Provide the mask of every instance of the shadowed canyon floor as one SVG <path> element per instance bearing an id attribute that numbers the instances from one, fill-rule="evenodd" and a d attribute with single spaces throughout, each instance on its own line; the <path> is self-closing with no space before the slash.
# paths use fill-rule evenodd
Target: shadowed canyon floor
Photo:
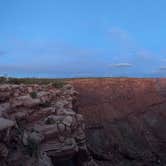
<path id="1" fill-rule="evenodd" d="M 76 90 L 80 93 L 79 100 L 79 112 L 84 115 L 86 123 L 88 140 L 90 148 L 94 150 L 94 157 L 98 158 L 100 165 L 133 166 L 155 166 L 159 165 L 166 166 L 166 79 L 145 79 L 123 78 L 100 78 L 98 79 L 74 79 L 70 81 L 74 86 Z M 101 157 L 100 154 L 105 155 L 105 158 Z M 107 159 L 111 161 L 103 161 Z"/>

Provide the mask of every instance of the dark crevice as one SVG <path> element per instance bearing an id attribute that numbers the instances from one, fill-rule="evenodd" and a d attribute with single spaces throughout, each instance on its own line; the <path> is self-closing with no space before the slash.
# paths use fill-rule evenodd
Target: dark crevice
<path id="1" fill-rule="evenodd" d="M 95 160 L 102 161 L 111 161 L 112 160 L 111 157 L 103 153 L 100 153 L 94 150 L 89 146 L 88 145 L 88 149 L 91 155 Z"/>

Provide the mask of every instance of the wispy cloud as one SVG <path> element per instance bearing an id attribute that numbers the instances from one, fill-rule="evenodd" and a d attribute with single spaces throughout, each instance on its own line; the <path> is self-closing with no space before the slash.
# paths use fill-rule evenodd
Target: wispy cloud
<path id="1" fill-rule="evenodd" d="M 0 51 L 0 56 L 2 56 L 6 54 L 6 52 L 4 51 Z"/>
<path id="2" fill-rule="evenodd" d="M 127 31 L 123 29 L 116 27 L 109 29 L 108 32 L 109 39 L 117 45 L 115 46 L 121 47 L 119 48 L 123 49 L 123 51 L 127 50 L 128 51 L 133 51 L 133 50 L 135 51 L 136 44 L 134 40 L 133 39 L 132 35 Z"/>
<path id="3" fill-rule="evenodd" d="M 41 54 L 43 55 L 47 54 L 48 55 L 52 54 L 60 56 L 60 55 L 69 56 L 87 56 L 91 55 L 96 54 L 102 50 L 94 48 L 79 47 L 69 43 L 65 42 L 58 41 L 54 40 L 50 41 L 35 41 L 31 42 L 19 40 L 15 40 L 17 41 L 12 41 L 14 42 L 10 44 L 13 44 L 17 50 L 19 49 L 25 51 L 33 51 L 33 53 Z"/>
<path id="4" fill-rule="evenodd" d="M 166 59 L 163 59 L 160 61 L 165 62 L 166 62 Z"/>
<path id="5" fill-rule="evenodd" d="M 135 53 L 143 60 L 149 60 L 155 56 L 154 53 L 153 53 L 150 51 L 146 49 L 140 49 Z"/>
<path id="6" fill-rule="evenodd" d="M 152 71 L 152 72 L 148 74 L 155 77 L 166 77 L 166 67 L 161 67 L 157 69 Z"/>
<path id="7" fill-rule="evenodd" d="M 116 28 L 111 28 L 109 31 L 109 32 L 112 38 L 113 37 L 114 37 L 121 40 L 130 40 L 131 39 L 129 33 L 126 31 L 122 29 L 115 27 Z"/>
<path id="8" fill-rule="evenodd" d="M 129 32 L 124 30 L 120 28 L 114 27 L 116 28 L 112 28 L 109 30 L 110 38 L 116 44 L 119 50 L 119 46 L 120 48 L 120 52 L 122 52 L 122 57 L 127 57 L 131 60 L 138 60 L 138 57 L 141 60 L 147 60 L 151 59 L 155 56 L 156 56 L 153 52 L 148 49 L 144 48 L 145 47 L 140 47 L 139 43 L 137 43 L 137 42 L 134 38 Z"/>
<path id="9" fill-rule="evenodd" d="M 110 45 L 112 45 L 114 53 L 112 60 L 112 64 L 111 66 L 113 70 L 113 72 L 119 72 L 117 71 L 123 72 L 124 68 L 126 72 L 135 73 L 140 73 L 140 75 L 146 74 L 146 75 L 150 74 L 152 70 L 157 70 L 163 73 L 165 72 L 165 67 L 163 67 L 159 69 L 161 65 L 165 66 L 166 59 L 161 55 L 160 51 L 154 51 L 156 50 L 146 48 L 146 46 L 141 46 L 133 36 L 129 32 L 124 30 L 120 28 L 114 28 L 110 29 L 108 34 L 110 41 Z M 158 75 L 156 72 L 156 76 Z M 115 70 L 118 69 L 120 70 Z"/>
<path id="10" fill-rule="evenodd" d="M 120 68 L 126 68 L 134 66 L 133 65 L 129 63 L 118 63 L 116 64 L 112 64 L 109 66 L 113 67 Z"/>
<path id="11" fill-rule="evenodd" d="M 47 63 L 41 62 L 40 61 L 37 63 L 30 63 L 14 64 L 4 64 L 0 63 L 0 73 L 32 73 L 57 74 L 69 74 L 84 75 L 88 75 L 96 72 L 103 71 L 102 68 L 100 68 L 96 69 L 96 64 L 91 64 L 91 62 L 79 62 L 73 63 L 75 62 L 70 63 L 66 62 L 58 63 L 51 63 L 45 62 Z M 102 66 L 100 62 L 97 66 Z"/>
<path id="12" fill-rule="evenodd" d="M 166 71 L 166 66 L 163 66 L 159 68 L 159 70 L 164 71 Z"/>
<path id="13" fill-rule="evenodd" d="M 80 46 L 69 43 L 53 41 L 17 41 L 14 43 L 8 43 L 9 48 L 11 56 L 0 62 L 0 73 L 6 72 L 25 73 L 31 73 L 62 74 L 66 73 L 75 75 L 79 77 L 84 76 L 94 75 L 100 73 L 101 75 L 105 72 L 110 73 L 115 76 L 118 75 L 125 75 L 139 73 L 148 73 L 158 68 L 158 71 L 160 66 L 165 65 L 166 59 L 164 59 L 161 65 L 161 59 L 166 57 L 159 57 L 151 51 L 136 44 L 135 43 L 131 34 L 124 30 L 119 28 L 111 28 L 109 32 L 109 41 L 108 46 L 98 47 L 98 48 L 85 45 Z M 4 55 L 6 52 L 0 51 L 0 55 Z M 9 62 L 13 62 L 13 58 L 15 63 L 16 64 L 9 64 Z M 27 64 L 30 60 L 34 62 L 31 64 Z M 165 69 L 160 69 L 160 70 L 165 71 Z M 114 46 L 114 42 L 116 43 Z"/>
<path id="14" fill-rule="evenodd" d="M 84 60 L 87 58 L 96 58 L 103 54 L 103 50 L 102 49 L 77 46 L 66 42 L 50 41 L 31 41 L 33 42 L 17 40 L 16 41 L 12 41 L 8 44 L 12 46 L 11 47 L 10 49 L 12 54 L 21 61 L 27 61 L 25 60 L 30 58 L 28 57 L 33 57 L 33 62 L 38 62 L 39 60 L 44 62 L 48 62 L 50 63 L 54 61 L 62 63 L 61 62 L 64 60 L 69 62 L 74 59 L 75 60 Z"/>

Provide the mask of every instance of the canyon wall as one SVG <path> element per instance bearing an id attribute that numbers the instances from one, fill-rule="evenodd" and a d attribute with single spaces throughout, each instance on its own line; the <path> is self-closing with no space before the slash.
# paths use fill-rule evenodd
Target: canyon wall
<path id="1" fill-rule="evenodd" d="M 74 79 L 67 81 L 74 86 L 68 84 L 60 88 L 56 88 L 53 84 L 45 85 L 39 85 L 35 84 L 29 85 L 20 84 L 22 85 L 4 84 L 0 85 L 0 165 L 5 166 L 18 166 L 22 165 L 29 166 L 50 166 L 54 165 L 59 166 L 66 165 L 96 166 L 97 164 L 101 166 L 166 166 L 166 79 L 151 79 L 117 78 L 100 78 L 98 79 Z"/>
<path id="2" fill-rule="evenodd" d="M 166 165 L 166 79 L 151 79 L 117 78 L 101 78 L 97 79 L 74 79 L 70 81 L 80 94 L 79 99 L 79 112 L 84 115 L 86 123 L 88 140 L 90 148 L 97 154 L 105 154 L 111 161 L 104 162 L 104 165 L 117 165 L 115 166 L 137 165 L 141 166 L 145 165 L 149 166 L 156 165 Z"/>

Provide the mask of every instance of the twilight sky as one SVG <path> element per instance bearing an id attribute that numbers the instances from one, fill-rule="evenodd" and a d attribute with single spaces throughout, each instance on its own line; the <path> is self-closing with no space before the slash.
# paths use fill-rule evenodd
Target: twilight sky
<path id="1" fill-rule="evenodd" d="M 0 75 L 6 74 L 10 76 L 25 77 L 96 77 L 100 76 L 104 77 L 109 76 L 148 77 L 166 77 L 166 0 L 0 0 Z"/>

